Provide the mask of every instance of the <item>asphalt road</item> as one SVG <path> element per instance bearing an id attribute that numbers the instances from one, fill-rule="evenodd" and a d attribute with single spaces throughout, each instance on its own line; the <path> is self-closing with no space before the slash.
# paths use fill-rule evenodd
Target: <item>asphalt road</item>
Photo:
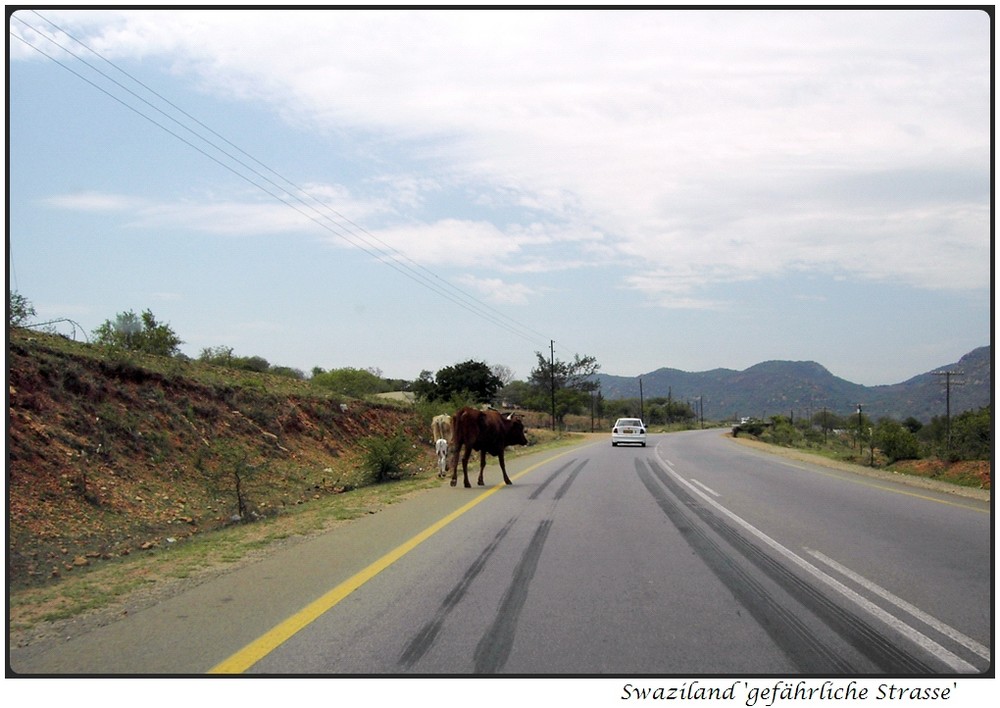
<path id="1" fill-rule="evenodd" d="M 212 580 L 122 620 L 59 643 L 9 650 L 10 667 L 18 673 L 49 675 L 198 675 L 208 673 L 363 675 L 644 675 L 961 676 L 987 671 L 991 665 L 992 565 L 990 504 L 802 463 L 748 449 L 713 430 L 650 436 L 648 447 L 612 447 L 609 437 L 553 452 L 520 457 L 507 466 L 515 485 L 467 489 L 443 486 Z M 501 481 L 495 461 L 485 471 L 488 485 Z"/>

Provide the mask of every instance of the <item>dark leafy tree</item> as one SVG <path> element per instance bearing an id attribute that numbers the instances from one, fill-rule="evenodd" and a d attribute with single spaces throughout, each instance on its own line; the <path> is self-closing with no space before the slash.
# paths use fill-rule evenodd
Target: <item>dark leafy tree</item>
<path id="1" fill-rule="evenodd" d="M 429 400 L 445 400 L 470 397 L 478 403 L 488 403 L 493 401 L 502 384 L 501 379 L 496 376 L 486 363 L 471 360 L 441 369 L 436 374 L 433 387 L 425 387 L 430 389 Z"/>
<path id="2" fill-rule="evenodd" d="M 418 398 L 425 401 L 431 401 L 436 400 L 436 385 L 433 373 L 428 370 L 422 370 L 417 378 L 412 384 L 411 389 Z"/>

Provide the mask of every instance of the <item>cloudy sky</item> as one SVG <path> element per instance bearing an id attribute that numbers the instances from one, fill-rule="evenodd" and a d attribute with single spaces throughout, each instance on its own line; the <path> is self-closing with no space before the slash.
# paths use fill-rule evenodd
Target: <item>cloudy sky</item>
<path id="1" fill-rule="evenodd" d="M 87 334 L 120 311 L 149 309 L 179 335 L 188 356 L 219 345 L 298 369 L 375 368 L 387 376 L 410 379 L 468 359 L 507 366 L 522 380 L 553 341 L 557 359 L 592 354 L 607 374 L 637 376 L 665 366 L 687 370 L 740 369 L 771 359 L 816 360 L 836 375 L 866 385 L 897 383 L 991 343 L 991 23 L 986 13 L 966 10 L 494 10 L 19 11 L 9 18 L 8 285 L 32 301 L 39 321 L 68 318 Z"/>

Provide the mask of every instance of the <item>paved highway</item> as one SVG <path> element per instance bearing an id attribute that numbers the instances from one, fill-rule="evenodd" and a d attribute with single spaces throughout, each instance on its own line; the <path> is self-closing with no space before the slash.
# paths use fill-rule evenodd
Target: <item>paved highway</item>
<path id="1" fill-rule="evenodd" d="M 210 673 L 365 675 L 690 675 L 961 676 L 990 668 L 992 627 L 991 520 L 989 503 L 800 463 L 748 448 L 712 430 L 650 436 L 647 448 L 611 447 L 609 435 L 578 446 L 508 461 L 514 485 L 466 489 L 444 486 L 211 581 L 127 618 L 57 645 L 11 650 L 14 671 L 48 674 L 197 674 Z M 488 485 L 500 481 L 495 461 L 485 471 Z"/>

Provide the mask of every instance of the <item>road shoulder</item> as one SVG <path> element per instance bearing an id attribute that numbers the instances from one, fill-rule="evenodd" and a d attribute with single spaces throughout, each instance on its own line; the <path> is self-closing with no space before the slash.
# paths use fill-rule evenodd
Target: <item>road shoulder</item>
<path id="1" fill-rule="evenodd" d="M 991 498 L 991 490 L 966 487 L 928 478 L 858 465 L 830 459 L 822 456 L 791 448 L 787 448 L 746 438 L 734 437 L 728 432 L 721 435 L 736 443 L 770 454 L 863 476 L 874 478 L 947 494 L 989 502 Z"/>

